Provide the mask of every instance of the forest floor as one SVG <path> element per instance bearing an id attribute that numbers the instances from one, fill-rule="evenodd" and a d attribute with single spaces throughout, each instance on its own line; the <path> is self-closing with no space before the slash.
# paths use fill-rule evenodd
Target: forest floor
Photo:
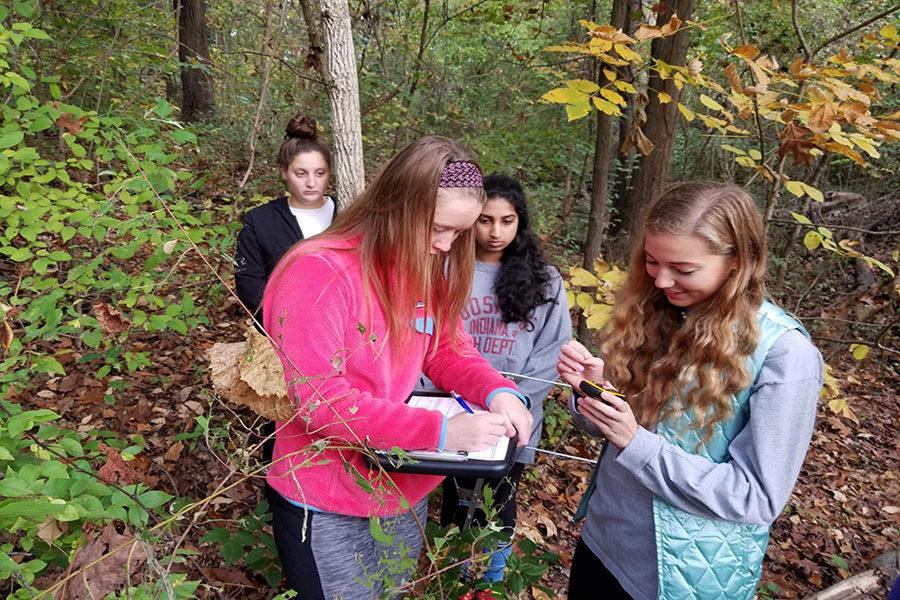
<path id="1" fill-rule="evenodd" d="M 867 361 L 856 362 L 846 353 L 834 363 L 854 418 L 838 417 L 822 404 L 808 457 L 786 510 L 773 527 L 763 582 L 767 598 L 799 598 L 868 568 L 871 559 L 896 547 L 900 522 L 900 480 L 896 393 L 900 386 L 896 367 L 872 354 Z M 129 340 L 130 351 L 153 350 L 155 367 L 131 374 L 126 382 L 96 381 L 88 365 L 78 363 L 79 352 L 56 348 L 69 375 L 47 381 L 31 403 L 57 411 L 70 426 L 82 431 L 113 430 L 123 437 L 141 435 L 147 449 L 129 464 L 149 486 L 183 497 L 202 499 L 216 491 L 222 481 L 236 481 L 231 465 L 247 462 L 246 447 L 253 417 L 247 410 L 229 409 L 212 395 L 204 350 L 217 341 L 240 340 L 244 322 L 232 300 L 225 300 L 210 316 L 211 327 L 200 327 L 188 337 L 170 333 L 148 334 Z M 538 463 L 524 475 L 519 494 L 519 532 L 560 557 L 541 583 L 563 597 L 579 527 L 570 520 L 590 473 L 590 464 L 540 455 Z M 267 598 L 274 594 L 261 575 L 243 567 L 239 559 L 229 566 L 223 559 L 218 544 L 200 541 L 203 532 L 213 527 L 233 527 L 261 502 L 262 479 L 256 478 L 237 484 L 210 502 L 184 538 L 183 549 L 193 553 L 181 567 L 206 584 L 211 598 Z M 558 451 L 595 458 L 599 445 L 569 424 L 554 433 Z M 209 436 L 201 435 L 196 418 L 210 417 Z M 547 598 L 534 587 L 525 597 Z"/>

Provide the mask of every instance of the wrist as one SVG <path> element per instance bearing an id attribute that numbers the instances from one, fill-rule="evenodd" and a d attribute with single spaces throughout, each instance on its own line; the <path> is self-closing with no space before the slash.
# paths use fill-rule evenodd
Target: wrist
<path id="1" fill-rule="evenodd" d="M 488 395 L 485 401 L 485 405 L 489 408 L 495 397 L 501 394 L 508 394 L 522 402 L 526 408 L 530 408 L 530 403 L 529 399 L 514 388 L 502 387 L 494 390 Z"/>

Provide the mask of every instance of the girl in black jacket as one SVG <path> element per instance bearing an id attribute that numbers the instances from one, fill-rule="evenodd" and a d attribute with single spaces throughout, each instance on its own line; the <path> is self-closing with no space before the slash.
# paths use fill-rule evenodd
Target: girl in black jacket
<path id="1" fill-rule="evenodd" d="M 315 120 L 298 114 L 287 124 L 285 137 L 278 154 L 278 162 L 282 177 L 288 187 L 289 195 L 277 198 L 246 213 L 243 228 L 238 236 L 235 266 L 236 291 L 241 302 L 255 315 L 258 311 L 267 279 L 283 254 L 297 242 L 322 232 L 331 224 L 336 210 L 334 199 L 325 195 L 329 182 L 332 155 L 326 145 L 318 139 Z"/>

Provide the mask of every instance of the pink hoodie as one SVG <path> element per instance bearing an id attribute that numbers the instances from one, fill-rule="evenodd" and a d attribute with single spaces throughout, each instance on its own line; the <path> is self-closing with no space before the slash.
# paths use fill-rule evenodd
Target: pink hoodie
<path id="1" fill-rule="evenodd" d="M 264 327 L 281 346 L 286 381 L 298 405 L 298 415 L 289 422 L 279 422 L 272 463 L 267 474 L 268 483 L 284 497 L 326 512 L 362 517 L 394 515 L 417 503 L 435 488 L 442 477 L 391 473 L 387 493 L 367 492 L 359 483 L 378 487 L 379 472 L 368 468 L 361 453 L 345 447 L 362 441 L 375 448 L 434 449 L 441 447 L 446 426 L 444 417 L 437 412 L 407 407 L 404 402 L 413 389 L 420 372 L 424 372 L 439 388 L 456 390 L 473 403 L 484 407 L 492 393 L 504 388 L 515 390 L 515 383 L 499 375 L 474 348 L 471 338 L 460 330 L 460 341 L 452 348 L 448 330 L 443 330 L 435 356 L 428 356 L 421 330 L 400 358 L 391 367 L 392 348 L 384 344 L 386 325 L 384 313 L 373 294 L 366 305 L 357 239 L 329 243 L 310 252 L 308 243 L 303 245 L 304 254 L 298 256 L 297 248 L 284 258 L 266 288 L 262 306 Z M 417 315 L 424 316 L 424 308 L 417 308 Z"/>

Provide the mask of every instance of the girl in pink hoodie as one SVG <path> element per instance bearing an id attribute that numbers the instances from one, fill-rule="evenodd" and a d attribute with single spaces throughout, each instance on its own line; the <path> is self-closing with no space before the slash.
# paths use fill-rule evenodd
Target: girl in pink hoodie
<path id="1" fill-rule="evenodd" d="M 526 399 L 477 352 L 459 322 L 472 277 L 474 258 L 473 224 L 485 199 L 479 166 L 459 145 L 445 138 L 424 137 L 409 145 L 385 165 L 370 185 L 324 234 L 295 246 L 284 256 L 269 280 L 262 303 L 264 325 L 278 345 L 296 415 L 277 425 L 273 462 L 267 474 L 275 540 L 289 586 L 303 598 L 372 598 L 394 590 L 410 569 L 397 569 L 398 564 L 414 565 L 422 543 L 427 495 L 442 480 L 438 476 L 386 473 L 367 467 L 359 447 L 473 451 L 488 447 L 505 435 L 526 443 L 533 426 Z M 421 370 L 442 389 L 453 389 L 489 413 L 458 415 L 449 419 L 436 412 L 405 405 Z M 373 539 L 371 517 L 387 535 Z"/>

